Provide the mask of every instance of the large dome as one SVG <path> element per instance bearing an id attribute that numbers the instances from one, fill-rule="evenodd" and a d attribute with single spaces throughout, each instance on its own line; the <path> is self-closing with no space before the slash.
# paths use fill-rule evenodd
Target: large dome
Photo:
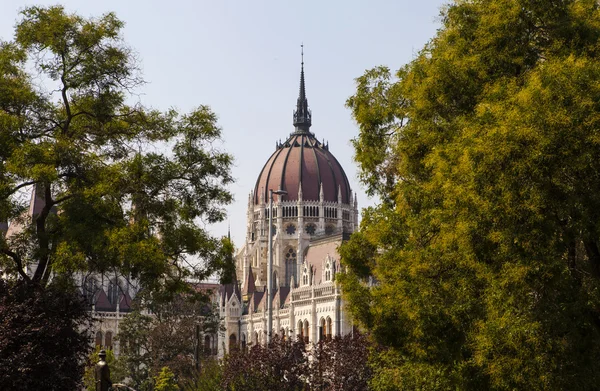
<path id="1" fill-rule="evenodd" d="M 340 164 L 329 151 L 329 147 L 319 142 L 309 130 L 312 123 L 312 114 L 308 107 L 304 76 L 304 64 L 302 60 L 299 94 L 293 118 L 293 124 L 297 130 L 282 144 L 277 144 L 277 149 L 271 156 L 263 168 L 257 180 L 254 191 L 254 203 L 259 204 L 261 199 L 268 203 L 268 193 L 270 189 L 275 190 L 281 189 L 287 191 L 287 195 L 282 196 L 282 200 L 298 200 L 298 193 L 301 186 L 303 200 L 311 201 L 319 201 L 322 186 L 324 201 L 338 202 L 339 193 L 341 193 L 341 203 L 350 204 L 351 198 L 349 182 L 345 173 Z"/>
<path id="2" fill-rule="evenodd" d="M 276 150 L 267 161 L 257 180 L 254 191 L 254 203 L 259 204 L 262 195 L 264 201 L 268 203 L 268 193 L 269 189 L 275 190 L 282 189 L 289 193 L 281 198 L 288 201 L 298 200 L 298 193 L 301 185 L 302 191 L 302 199 L 318 201 L 320 197 L 320 187 L 322 186 L 324 201 L 338 202 L 338 192 L 340 192 L 342 203 L 349 204 L 351 200 L 350 187 L 347 176 L 338 161 L 329 151 L 328 146 L 318 141 L 311 132 L 296 130 L 285 143 L 278 144 Z"/>

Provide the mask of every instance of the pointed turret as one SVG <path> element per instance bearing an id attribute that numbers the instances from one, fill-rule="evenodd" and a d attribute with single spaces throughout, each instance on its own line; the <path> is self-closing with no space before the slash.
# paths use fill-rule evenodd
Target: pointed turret
<path id="1" fill-rule="evenodd" d="M 297 106 L 293 117 L 294 121 L 294 125 L 296 128 L 296 133 L 309 133 L 309 129 L 311 125 L 311 119 L 312 115 L 308 107 L 308 102 L 306 97 L 305 80 L 304 75 L 303 48 L 303 44 L 302 47 L 302 53 L 301 72 L 300 79 L 299 96 L 297 100 Z"/>

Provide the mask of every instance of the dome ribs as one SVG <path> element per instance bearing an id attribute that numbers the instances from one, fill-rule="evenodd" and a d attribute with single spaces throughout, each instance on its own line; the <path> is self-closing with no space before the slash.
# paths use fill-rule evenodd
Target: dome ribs
<path id="1" fill-rule="evenodd" d="M 318 145 L 318 142 L 315 138 L 315 143 L 313 143 L 312 148 L 313 153 L 315 160 L 317 176 L 317 189 L 320 189 L 321 185 L 321 176 L 318 159 L 315 146 Z M 317 197 L 317 201 L 319 199 L 318 195 Z"/>
<path id="2" fill-rule="evenodd" d="M 350 198 L 350 192 L 351 188 L 349 182 L 349 181 L 345 172 L 342 168 L 339 162 L 335 157 L 333 154 L 329 153 L 328 156 L 332 157 L 331 158 L 335 163 L 335 167 L 339 169 L 343 182 L 345 186 L 345 189 L 342 188 L 342 203 L 349 204 L 353 201 Z"/>
<path id="3" fill-rule="evenodd" d="M 327 186 L 327 188 L 326 192 L 331 190 L 334 195 L 334 197 L 337 201 L 338 195 L 337 196 L 338 188 L 338 183 L 335 171 L 329 158 L 325 153 L 321 152 L 320 154 L 322 158 L 326 161 L 326 163 L 329 168 L 332 177 L 333 185 L 333 189 L 331 189 L 331 186 Z M 324 187 L 325 189 L 325 185 L 324 183 Z"/>
<path id="4" fill-rule="evenodd" d="M 291 152 L 294 149 L 293 144 L 294 146 L 296 140 L 293 141 L 295 142 L 291 142 L 286 155 L 284 159 L 281 177 L 280 180 L 279 189 L 283 189 L 284 190 L 288 191 L 285 181 L 286 175 L 286 171 L 288 159 Z M 280 196 L 280 199 L 285 199 L 287 200 L 289 194 L 285 194 L 287 195 Z M 274 190 L 278 190 L 278 189 L 274 189 Z"/>

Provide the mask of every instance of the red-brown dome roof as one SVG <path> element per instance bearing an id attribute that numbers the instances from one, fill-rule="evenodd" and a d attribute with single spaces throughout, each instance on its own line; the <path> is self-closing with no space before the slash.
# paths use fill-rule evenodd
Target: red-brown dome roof
<path id="1" fill-rule="evenodd" d="M 329 148 L 317 140 L 312 133 L 305 131 L 295 131 L 285 143 L 277 145 L 277 149 L 270 157 L 260 173 L 254 189 L 254 203 L 258 204 L 262 195 L 265 202 L 269 201 L 268 194 L 269 189 L 275 190 L 282 189 L 289 193 L 281 197 L 283 201 L 297 200 L 300 184 L 302 187 L 302 199 L 318 201 L 321 183 L 323 188 L 324 201 L 338 202 L 338 191 L 341 191 L 341 197 L 342 203 L 349 204 L 351 200 L 349 181 L 343 169 L 335 157 L 329 152 Z"/>

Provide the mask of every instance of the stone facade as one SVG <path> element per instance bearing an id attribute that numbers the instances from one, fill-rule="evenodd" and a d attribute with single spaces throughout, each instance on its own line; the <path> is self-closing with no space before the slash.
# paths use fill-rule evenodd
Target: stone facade
<path id="1" fill-rule="evenodd" d="M 329 150 L 329 145 L 318 141 L 310 130 L 311 116 L 306 97 L 304 82 L 304 70 L 302 66 L 299 98 L 294 117 L 295 130 L 284 143 L 276 143 L 276 148 L 258 176 L 254 190 L 248 196 L 245 242 L 236 256 L 236 271 L 237 283 L 221 287 L 219 309 L 225 330 L 219 340 L 219 354 L 223 355 L 233 346 L 243 346 L 265 342 L 267 337 L 268 311 L 267 301 L 269 226 L 269 214 L 272 213 L 273 287 L 272 301 L 273 309 L 272 334 L 303 338 L 310 343 L 325 338 L 350 333 L 352 325 L 345 312 L 339 286 L 335 281 L 335 274 L 340 268 L 338 246 L 358 228 L 358 205 L 343 169 Z M 269 207 L 270 190 L 284 190 L 286 195 L 274 195 L 272 212 Z"/>

